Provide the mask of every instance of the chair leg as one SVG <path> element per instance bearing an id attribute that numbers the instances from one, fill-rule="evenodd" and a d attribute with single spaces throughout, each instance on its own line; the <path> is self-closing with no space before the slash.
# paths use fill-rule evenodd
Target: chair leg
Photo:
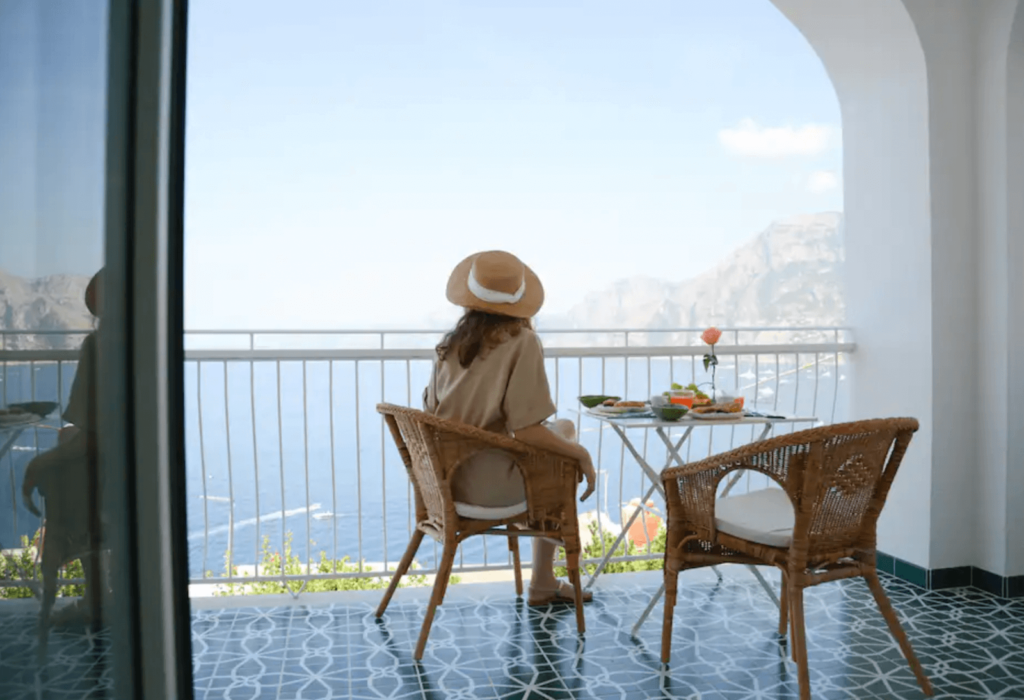
<path id="1" fill-rule="evenodd" d="M 441 563 L 439 567 L 432 594 L 422 626 L 421 631 L 414 654 L 414 660 L 421 661 L 437 606 L 441 603 L 454 560 L 457 547 L 455 543 L 445 544 Z"/>
<path id="2" fill-rule="evenodd" d="M 515 581 L 516 591 L 517 597 L 522 597 L 523 593 L 523 585 L 521 567 L 521 563 L 518 537 L 514 536 L 508 536 L 508 546 L 513 558 Z"/>
<path id="3" fill-rule="evenodd" d="M 397 588 L 401 578 L 408 570 L 424 536 L 422 531 L 416 530 L 413 534 L 406 551 L 402 558 L 386 592 L 374 615 L 378 618 L 382 617 L 394 593 Z"/>
<path id="4" fill-rule="evenodd" d="M 883 589 L 876 573 L 872 572 L 864 576 L 880 611 L 887 623 L 891 633 L 898 643 L 915 676 L 925 695 L 932 696 L 934 692 L 930 682 L 913 650 L 911 645 L 900 623 L 897 615 Z"/>
<path id="5" fill-rule="evenodd" d="M 661 651 L 661 663 L 669 663 L 671 651 L 671 644 L 674 609 L 677 597 L 677 587 L 678 573 L 676 566 L 666 561 L 664 568 L 664 583 L 665 589 Z"/>
<path id="6" fill-rule="evenodd" d="M 567 550 L 566 556 L 568 577 L 574 589 L 575 607 L 577 625 L 579 634 L 585 634 L 585 623 L 583 607 L 582 580 L 582 574 L 580 570 L 580 552 L 574 548 L 572 552 Z"/>
<path id="7" fill-rule="evenodd" d="M 41 607 L 39 620 L 38 635 L 37 658 L 40 666 L 45 665 L 48 651 L 48 639 L 50 627 L 50 616 L 55 603 L 57 589 L 58 567 L 53 560 L 48 560 L 44 552 L 44 560 L 41 567 L 43 581 Z"/>
<path id="8" fill-rule="evenodd" d="M 800 700 L 811 700 L 805 629 L 803 597 L 803 588 L 791 581 L 789 591 L 789 612 L 792 622 L 791 644 L 793 649 L 794 659 L 797 665 L 800 696 Z"/>
<path id="9" fill-rule="evenodd" d="M 778 631 L 778 635 L 782 637 L 786 637 L 788 622 L 788 584 L 786 571 L 782 571 L 781 577 L 780 598 L 780 613 Z"/>

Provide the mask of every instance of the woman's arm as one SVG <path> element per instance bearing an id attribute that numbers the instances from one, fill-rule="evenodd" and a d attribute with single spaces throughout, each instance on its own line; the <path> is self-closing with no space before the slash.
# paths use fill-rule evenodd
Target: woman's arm
<path id="1" fill-rule="evenodd" d="M 556 453 L 580 461 L 587 484 L 587 488 L 580 499 L 582 501 L 589 497 L 596 487 L 596 474 L 588 451 L 577 443 L 566 440 L 542 424 L 538 423 L 515 431 L 514 437 L 519 440 L 531 446 Z"/>

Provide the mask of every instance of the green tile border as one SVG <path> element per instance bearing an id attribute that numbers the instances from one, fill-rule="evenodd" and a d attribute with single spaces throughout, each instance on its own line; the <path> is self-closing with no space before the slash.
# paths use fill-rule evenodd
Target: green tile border
<path id="1" fill-rule="evenodd" d="M 968 587 L 974 587 L 1002 598 L 1024 598 L 1024 576 L 1015 576 L 1005 577 L 977 567 L 955 567 L 931 570 L 881 552 L 876 552 L 877 570 L 892 575 L 901 580 L 926 590 L 937 590 Z"/>

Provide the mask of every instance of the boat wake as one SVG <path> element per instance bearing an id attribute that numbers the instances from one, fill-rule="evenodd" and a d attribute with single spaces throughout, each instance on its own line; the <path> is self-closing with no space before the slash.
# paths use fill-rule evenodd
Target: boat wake
<path id="1" fill-rule="evenodd" d="M 236 521 L 233 526 L 234 530 L 270 521 L 281 520 L 293 516 L 303 514 L 307 512 L 312 513 L 321 508 L 321 504 L 317 503 L 307 507 L 303 507 L 282 511 L 278 511 L 257 517 Z M 198 531 L 188 534 L 188 540 L 191 541 L 201 539 L 205 536 L 214 535 L 228 532 L 232 530 L 231 524 L 211 528 L 206 531 Z"/>

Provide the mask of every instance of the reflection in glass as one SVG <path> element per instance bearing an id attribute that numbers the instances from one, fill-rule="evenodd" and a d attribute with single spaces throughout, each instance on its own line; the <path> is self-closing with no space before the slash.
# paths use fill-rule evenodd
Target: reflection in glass
<path id="1" fill-rule="evenodd" d="M 104 383 L 97 371 L 104 300 L 103 267 L 106 168 L 108 3 L 104 0 L 71 3 L 48 0 L 0 1 L 0 385 L 0 697 L 112 697 L 109 602 L 117 597 L 106 581 L 116 555 L 105 548 L 102 464 L 97 458 L 97 431 L 104 418 L 98 414 L 96 394 Z"/>

